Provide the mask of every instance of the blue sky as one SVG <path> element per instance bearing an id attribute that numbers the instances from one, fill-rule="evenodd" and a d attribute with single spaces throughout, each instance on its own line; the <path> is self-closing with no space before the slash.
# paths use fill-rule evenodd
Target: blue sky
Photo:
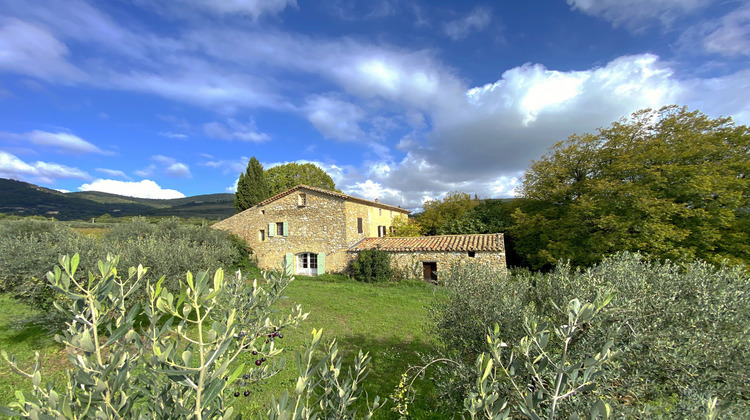
<path id="1" fill-rule="evenodd" d="M 574 133 L 591 132 L 641 108 L 677 103 L 715 116 L 731 116 L 740 124 L 750 124 L 750 5 L 747 1 L 651 0 L 403 1 L 207 0 L 5 0 L 0 3 L 0 175 L 66 191 L 97 190 L 156 199 L 231 191 L 250 157 L 256 156 L 266 168 L 288 162 L 314 162 L 327 171 L 344 192 L 412 209 L 455 189 L 485 197 L 511 197 L 525 168 L 555 143 Z"/>

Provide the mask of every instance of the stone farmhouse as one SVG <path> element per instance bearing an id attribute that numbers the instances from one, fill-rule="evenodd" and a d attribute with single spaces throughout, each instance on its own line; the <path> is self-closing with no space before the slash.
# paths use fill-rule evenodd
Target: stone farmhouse
<path id="1" fill-rule="evenodd" d="M 361 250 L 378 248 L 392 253 L 394 264 L 413 275 L 419 275 L 428 280 L 435 280 L 438 271 L 447 268 L 459 261 L 475 261 L 505 268 L 505 252 L 502 234 L 480 235 L 454 235 L 412 238 L 386 237 L 391 232 L 396 218 L 406 218 L 410 212 L 402 208 L 305 185 L 299 185 L 269 198 L 246 210 L 214 224 L 213 228 L 229 231 L 246 240 L 254 252 L 260 268 L 266 270 L 283 268 L 288 274 L 317 275 L 329 272 L 343 272 Z"/>

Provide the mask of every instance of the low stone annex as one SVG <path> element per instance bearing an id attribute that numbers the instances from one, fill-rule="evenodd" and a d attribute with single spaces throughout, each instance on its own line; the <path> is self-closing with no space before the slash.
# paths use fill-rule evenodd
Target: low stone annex
<path id="1" fill-rule="evenodd" d="M 367 238 L 349 249 L 349 253 L 356 254 L 362 250 L 375 249 L 386 251 L 392 255 L 393 266 L 406 271 L 412 277 L 420 277 L 426 280 L 436 282 L 439 270 L 448 270 L 457 263 L 466 263 L 481 264 L 493 268 L 505 270 L 506 266 L 506 259 L 503 233 L 489 234 L 446 235 L 422 237 L 397 237 Z"/>
<path id="2" fill-rule="evenodd" d="M 290 274 L 317 275 L 329 272 L 343 272 L 361 250 L 377 248 L 393 253 L 393 262 L 403 269 L 414 270 L 412 274 L 422 276 L 428 280 L 435 280 L 438 272 L 459 261 L 473 261 L 505 268 L 505 252 L 502 234 L 480 235 L 456 235 L 410 238 L 389 237 L 396 219 L 408 217 L 409 211 L 399 207 L 305 185 L 300 185 L 273 196 L 242 212 L 216 223 L 212 227 L 230 232 L 244 239 L 252 249 L 262 270 L 283 269 Z"/>

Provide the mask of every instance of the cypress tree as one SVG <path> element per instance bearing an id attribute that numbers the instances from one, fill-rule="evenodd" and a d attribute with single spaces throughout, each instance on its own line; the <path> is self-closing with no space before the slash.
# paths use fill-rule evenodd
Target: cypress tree
<path id="1" fill-rule="evenodd" d="M 240 212 L 251 207 L 270 196 L 268 184 L 266 180 L 263 167 L 255 157 L 252 157 L 249 162 L 246 171 L 240 174 L 235 195 L 235 208 Z"/>

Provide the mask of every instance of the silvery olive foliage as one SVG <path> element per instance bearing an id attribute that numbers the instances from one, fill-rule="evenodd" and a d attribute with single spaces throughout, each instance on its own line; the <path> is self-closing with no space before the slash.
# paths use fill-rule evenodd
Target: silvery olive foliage
<path id="1" fill-rule="evenodd" d="M 477 381 L 464 402 L 465 411 L 471 419 L 482 418 L 503 419 L 521 416 L 534 420 L 562 418 L 578 419 L 583 417 L 573 408 L 564 406 L 583 394 L 596 394 L 597 382 L 604 374 L 603 366 L 618 354 L 612 350 L 612 340 L 607 341 L 599 352 L 581 360 L 572 358 L 570 352 L 574 340 L 578 340 L 597 313 L 611 301 L 613 294 L 608 294 L 592 303 L 582 303 L 577 299 L 570 300 L 567 309 L 567 323 L 554 328 L 548 323 L 531 319 L 524 322 L 527 334 L 516 344 L 509 344 L 502 340 L 499 325 L 495 326 L 487 337 L 490 351 L 479 356 L 476 361 Z M 612 409 L 604 399 L 595 398 L 585 417 L 608 419 Z M 557 346 L 551 346 L 551 341 L 559 341 L 562 352 L 556 351 Z"/>
<path id="2" fill-rule="evenodd" d="M 547 322 L 529 318 L 522 324 L 526 334 L 519 340 L 503 340 L 500 324 L 495 324 L 485 336 L 488 350 L 477 355 L 474 367 L 474 381 L 463 395 L 462 417 L 473 419 L 491 419 L 526 418 L 536 420 L 562 418 L 580 419 L 580 397 L 586 394 L 587 412 L 583 417 L 608 419 L 613 410 L 597 390 L 605 372 L 603 367 L 619 354 L 611 349 L 613 344 L 611 340 L 605 342 L 600 351 L 587 357 L 574 357 L 569 350 L 586 334 L 587 327 L 598 313 L 612 300 L 615 294 L 609 293 L 596 299 L 593 303 L 582 303 L 577 299 L 571 300 L 566 307 L 567 323 L 556 327 Z M 448 365 L 461 370 L 463 363 L 459 360 L 439 358 L 431 361 L 424 366 L 416 366 L 410 369 L 417 372 L 410 377 L 408 370 L 390 398 L 394 401 L 394 410 L 404 419 L 409 418 L 408 405 L 417 397 L 412 390 L 413 381 L 424 374 L 431 365 Z"/>
<path id="3" fill-rule="evenodd" d="M 117 271 L 118 257 L 110 257 L 98 263 L 98 272 L 81 275 L 78 271 L 79 259 L 77 255 L 60 257 L 60 265 L 47 275 L 50 285 L 68 298 L 54 304 L 68 318 L 67 329 L 54 339 L 66 346 L 71 367 L 67 372 L 67 383 L 64 389 L 55 389 L 51 383 L 42 383 L 42 368 L 38 353 L 31 371 L 21 370 L 11 355 L 2 354 L 15 372 L 29 378 L 33 386 L 31 392 L 16 391 L 16 399 L 7 407 L 0 408 L 0 414 L 37 419 L 178 419 L 224 419 L 236 416 L 231 406 L 232 395 L 237 396 L 243 386 L 269 378 L 281 369 L 284 361 L 276 362 L 282 350 L 275 346 L 274 338 L 282 338 L 281 330 L 298 324 L 307 317 L 298 306 L 284 314 L 272 309 L 292 279 L 276 272 L 266 273 L 260 281 L 246 282 L 238 271 L 234 278 L 226 279 L 221 268 L 211 276 L 208 272 L 188 273 L 174 293 L 164 288 L 164 276 L 154 284 L 147 279 L 148 269 L 141 266 L 130 268 L 125 276 Z M 367 356 L 360 355 L 355 366 L 355 379 L 338 382 L 341 361 L 333 344 L 323 358 L 332 368 L 307 368 L 303 379 L 305 399 L 298 404 L 310 419 L 329 411 L 328 406 L 308 407 L 312 396 L 329 395 L 331 388 L 340 400 L 337 409 L 347 411 L 361 391 L 356 387 L 366 373 Z M 146 288 L 147 299 L 130 306 L 128 301 L 141 285 Z M 276 404 L 278 418 L 298 418 L 292 408 Z M 305 357 L 310 358 L 321 337 L 317 331 Z M 248 366 L 240 360 L 255 360 Z M 314 373 L 317 379 L 309 382 Z"/>
<path id="4" fill-rule="evenodd" d="M 274 400 L 268 412 L 268 418 L 273 420 L 294 419 L 352 419 L 356 418 L 369 419 L 380 406 L 379 397 L 375 397 L 372 403 L 366 401 L 366 412 L 360 416 L 358 407 L 352 406 L 363 398 L 362 383 L 368 373 L 367 366 L 370 361 L 370 356 L 360 350 L 354 361 L 353 369 L 348 369 L 346 377 L 342 378 L 341 360 L 335 340 L 326 346 L 325 351 L 326 357 L 316 361 L 313 355 L 320 344 L 322 333 L 318 330 L 313 330 L 311 343 L 304 354 L 297 354 L 297 365 L 300 373 L 293 393 L 285 391 L 278 401 Z"/>
<path id="5" fill-rule="evenodd" d="M 603 366 L 603 379 L 595 394 L 606 396 L 615 414 L 629 418 L 706 418 L 720 412 L 728 418 L 747 418 L 750 414 L 749 371 L 743 368 L 750 363 L 750 279 L 747 268 L 726 265 L 716 266 L 699 261 L 682 264 L 649 260 L 640 254 L 620 253 L 606 258 L 600 263 L 586 269 L 574 269 L 568 264 L 560 264 L 550 273 L 515 272 L 512 276 L 494 275 L 477 267 L 467 267 L 446 278 L 446 298 L 435 302 L 431 309 L 433 329 L 446 348 L 436 358 L 447 358 L 456 362 L 435 364 L 430 370 L 445 410 L 457 410 L 480 374 L 473 364 L 479 354 L 488 351 L 486 338 L 487 326 L 498 324 L 501 337 L 505 343 L 517 343 L 530 334 L 525 322 L 536 318 L 539 325 L 570 325 L 567 311 L 560 311 L 573 299 L 595 302 L 598 296 L 610 291 L 616 293 L 612 301 L 584 326 L 567 350 L 570 360 L 584 360 L 600 352 L 604 343 L 611 339 L 621 355 Z M 571 399 L 570 411 L 583 413 L 595 402 L 591 393 Z M 563 354 L 563 349 L 559 341 L 549 340 L 547 353 Z"/>

